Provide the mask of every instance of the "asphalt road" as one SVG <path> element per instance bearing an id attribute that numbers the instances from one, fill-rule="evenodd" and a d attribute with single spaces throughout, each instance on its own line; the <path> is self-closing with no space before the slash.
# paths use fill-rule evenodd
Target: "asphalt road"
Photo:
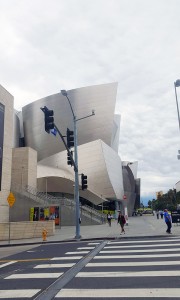
<path id="1" fill-rule="evenodd" d="M 159 238 L 140 238 L 118 239 L 110 241 L 106 240 L 102 241 L 71 242 L 51 244 L 44 244 L 37 246 L 19 246 L 15 253 L 8 255 L 0 249 L 0 299 L 34 299 L 38 300 L 63 299 L 109 299 L 137 299 L 171 299 L 175 300 L 180 299 L 180 241 L 179 237 L 166 236 Z"/>

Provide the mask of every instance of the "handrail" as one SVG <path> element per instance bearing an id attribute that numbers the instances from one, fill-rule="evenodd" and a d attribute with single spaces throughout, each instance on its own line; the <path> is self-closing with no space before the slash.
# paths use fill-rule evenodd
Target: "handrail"
<path id="1" fill-rule="evenodd" d="M 75 204 L 74 199 L 70 199 L 65 197 L 55 197 L 47 193 L 38 191 L 37 189 L 28 185 L 24 186 L 22 186 L 19 184 L 12 184 L 11 186 L 11 190 L 14 191 L 18 192 L 38 202 L 42 205 L 42 204 L 47 206 L 50 204 L 59 204 L 63 206 L 67 206 L 71 207 L 71 209 L 75 210 Z M 82 205 L 80 206 L 81 210 L 81 215 L 83 215 L 89 218 L 99 222 L 101 223 L 105 221 L 106 217 L 103 213 L 99 213 L 98 211 L 93 208 L 88 206 L 89 205 Z"/>

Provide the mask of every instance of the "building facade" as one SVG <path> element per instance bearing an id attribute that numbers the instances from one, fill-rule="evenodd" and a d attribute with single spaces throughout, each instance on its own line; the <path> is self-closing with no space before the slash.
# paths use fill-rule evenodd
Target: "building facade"
<path id="1" fill-rule="evenodd" d="M 14 99 L 12 95 L 0 85 L 0 222 L 6 222 L 9 218 L 9 206 L 7 200 L 9 194 L 11 189 L 11 175 L 12 159 L 13 137 L 14 112 L 13 109 L 14 103 Z"/>
<path id="2" fill-rule="evenodd" d="M 72 167 L 67 164 L 67 152 L 59 136 L 55 136 L 51 134 L 47 134 L 44 129 L 44 115 L 41 108 L 45 106 L 54 111 L 54 119 L 56 125 L 64 137 L 68 128 L 73 131 L 73 118 L 70 106 L 66 98 L 60 93 L 49 96 L 38 100 L 27 105 L 22 108 L 22 112 L 15 112 L 13 108 L 13 97 L 0 86 L 0 114 L 5 118 L 1 118 L 2 128 L 0 135 L 0 146 L 3 154 L 0 162 L 2 166 L 1 179 L 1 201 L 0 205 L 4 207 L 6 219 L 8 218 L 8 204 L 6 200 L 11 187 L 16 185 L 32 187 L 43 193 L 48 193 L 70 195 L 74 195 L 74 171 Z M 137 162 L 128 164 L 122 162 L 118 152 L 120 152 L 119 146 L 120 134 L 120 115 L 115 114 L 117 87 L 117 83 L 111 83 L 81 88 L 68 91 L 68 96 L 77 119 L 78 143 L 78 160 L 79 174 L 86 174 L 88 178 L 88 189 L 83 191 L 79 185 L 80 197 L 87 200 L 96 205 L 101 203 L 106 200 L 115 201 L 117 209 L 125 209 L 131 215 L 137 197 L 140 197 L 140 182 L 137 177 Z M 91 114 L 92 110 L 95 111 L 95 115 L 88 118 L 83 118 Z M 4 217 L 0 217 L 1 222 Z M 126 195 L 126 201 L 123 200 Z"/>

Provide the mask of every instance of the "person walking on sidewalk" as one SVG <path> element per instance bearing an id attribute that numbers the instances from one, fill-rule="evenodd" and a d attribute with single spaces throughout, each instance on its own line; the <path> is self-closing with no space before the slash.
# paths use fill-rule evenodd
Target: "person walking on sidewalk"
<path id="1" fill-rule="evenodd" d="M 160 214 L 162 220 L 163 218 L 163 211 L 161 209 Z"/>
<path id="2" fill-rule="evenodd" d="M 167 226 L 167 228 L 166 232 L 170 234 L 171 234 L 171 231 L 172 223 L 170 214 L 169 214 L 167 209 L 164 209 L 164 216 L 165 222 Z"/>
<path id="3" fill-rule="evenodd" d="M 159 218 L 159 211 L 157 209 L 156 214 L 158 220 Z"/>
<path id="4" fill-rule="evenodd" d="M 110 212 L 108 212 L 107 216 L 107 220 L 110 227 L 111 227 L 111 223 L 112 217 Z"/>
<path id="5" fill-rule="evenodd" d="M 121 212 L 120 210 L 118 218 L 118 222 L 120 225 L 121 229 L 121 233 L 120 234 L 124 233 L 125 234 L 124 226 L 126 222 L 126 221 L 124 216 Z"/>

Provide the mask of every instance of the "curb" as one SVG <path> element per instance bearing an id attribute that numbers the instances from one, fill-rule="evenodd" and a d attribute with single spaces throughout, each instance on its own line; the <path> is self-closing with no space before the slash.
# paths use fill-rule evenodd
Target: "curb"
<path id="1" fill-rule="evenodd" d="M 136 239 L 134 240 L 143 239 L 150 239 L 163 238 L 168 236 L 164 234 L 161 235 L 141 236 L 123 236 L 105 237 L 83 238 L 76 240 L 78 239 L 72 239 L 51 241 L 27 242 L 9 244 L 6 244 L 0 245 L 0 248 L 6 247 L 21 246 L 39 245 L 52 244 L 59 243 L 78 242 L 94 241 L 98 241 L 106 240 L 110 241 L 111 240 L 129 240 Z M 180 235 L 176 234 L 174 234 L 167 237 L 179 237 L 180 239 Z"/>

